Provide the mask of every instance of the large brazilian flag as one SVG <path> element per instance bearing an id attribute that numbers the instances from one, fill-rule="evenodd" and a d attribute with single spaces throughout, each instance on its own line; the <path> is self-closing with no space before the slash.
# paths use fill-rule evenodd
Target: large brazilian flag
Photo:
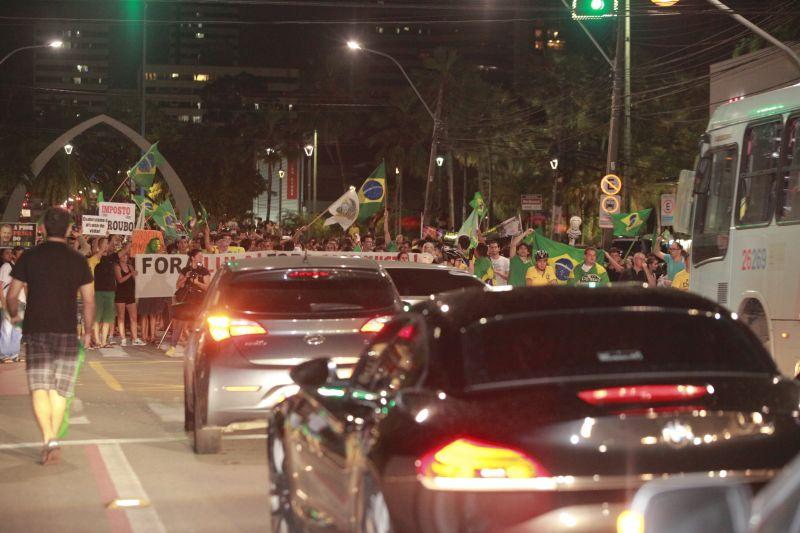
<path id="1" fill-rule="evenodd" d="M 359 209 L 358 222 L 362 223 L 368 220 L 384 209 L 386 194 L 386 180 L 385 161 L 382 161 L 378 167 L 367 177 L 358 192 L 359 204 Z"/>
<path id="2" fill-rule="evenodd" d="M 612 214 L 611 217 L 613 225 L 613 233 L 615 236 L 628 237 L 634 237 L 638 235 L 644 227 L 653 209 L 649 208 L 644 210 L 623 214 Z"/>
<path id="3" fill-rule="evenodd" d="M 583 250 L 552 240 L 534 232 L 526 237 L 524 241 L 532 247 L 532 255 L 538 250 L 545 250 L 548 254 L 548 264 L 553 266 L 559 284 L 565 284 L 574 268 L 583 262 L 584 258 L 584 254 Z M 598 251 L 598 257 L 603 253 Z"/>

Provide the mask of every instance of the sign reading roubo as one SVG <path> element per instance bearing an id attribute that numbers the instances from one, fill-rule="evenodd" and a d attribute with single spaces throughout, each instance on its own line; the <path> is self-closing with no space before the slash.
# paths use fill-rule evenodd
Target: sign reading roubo
<path id="1" fill-rule="evenodd" d="M 98 204 L 99 216 L 107 220 L 107 233 L 114 234 L 131 235 L 135 227 L 136 219 L 136 205 L 132 203 L 123 203 L 101 202 Z"/>
<path id="2" fill-rule="evenodd" d="M 136 298 L 159 297 L 170 297 L 174 295 L 178 278 L 181 270 L 189 264 L 187 255 L 163 254 L 137 254 L 135 258 L 136 269 L 138 273 L 136 280 Z M 298 251 L 261 251 L 254 252 L 219 254 L 203 254 L 203 265 L 213 274 L 228 262 L 237 261 L 253 258 L 283 256 L 300 256 L 306 253 Z M 307 255 L 361 257 L 378 261 L 394 260 L 398 257 L 396 252 L 309 252 Z M 410 253 L 409 262 L 431 263 L 433 258 L 429 253 Z"/>

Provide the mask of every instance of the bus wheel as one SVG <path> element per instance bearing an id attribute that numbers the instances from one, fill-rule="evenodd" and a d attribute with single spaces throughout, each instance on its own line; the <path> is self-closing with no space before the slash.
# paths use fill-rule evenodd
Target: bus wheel
<path id="1" fill-rule="evenodd" d="M 743 322 L 750 327 L 753 332 L 759 339 L 769 352 L 770 346 L 770 341 L 768 324 L 766 315 L 762 306 L 757 300 L 750 299 L 744 305 L 740 317 Z"/>

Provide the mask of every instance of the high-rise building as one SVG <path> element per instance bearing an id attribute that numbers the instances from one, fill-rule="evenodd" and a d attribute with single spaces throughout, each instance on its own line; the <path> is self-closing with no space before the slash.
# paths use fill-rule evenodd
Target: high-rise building
<path id="1" fill-rule="evenodd" d="M 192 2 L 174 3 L 154 4 L 148 7 L 148 18 L 155 20 L 169 20 L 174 22 L 168 26 L 154 25 L 148 33 L 147 62 L 153 64 L 234 66 L 239 64 L 240 33 L 238 24 L 240 15 L 239 7 Z"/>
<path id="2" fill-rule="evenodd" d="M 34 50 L 34 82 L 37 88 L 34 98 L 34 112 L 37 119 L 52 122 L 60 120 L 73 121 L 78 118 L 104 112 L 107 104 L 107 90 L 111 81 L 109 72 L 110 26 L 102 23 L 49 22 L 35 24 L 34 37 L 36 43 L 46 43 L 56 39 L 63 41 L 63 46 L 56 51 L 44 49 Z"/>

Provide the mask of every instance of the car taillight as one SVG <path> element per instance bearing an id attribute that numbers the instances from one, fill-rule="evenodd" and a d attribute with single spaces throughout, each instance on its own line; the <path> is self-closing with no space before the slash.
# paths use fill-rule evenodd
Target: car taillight
<path id="1" fill-rule="evenodd" d="M 439 478 L 469 480 L 528 479 L 548 475 L 541 466 L 523 453 L 513 449 L 468 438 L 460 438 L 425 455 L 416 462 L 418 475 L 425 479 Z"/>
<path id="2" fill-rule="evenodd" d="M 364 324 L 359 330 L 363 333 L 379 333 L 384 328 L 386 323 L 393 317 L 389 316 L 380 316 L 371 319 Z"/>
<path id="3" fill-rule="evenodd" d="M 326 271 L 312 270 L 300 270 L 296 271 L 292 271 L 287 274 L 288 279 L 312 279 L 327 278 L 330 276 L 330 272 Z"/>
<path id="4" fill-rule="evenodd" d="M 713 387 L 702 385 L 670 384 L 660 384 L 656 385 L 635 385 L 585 390 L 578 392 L 578 398 L 590 404 L 600 406 L 631 403 L 661 403 L 697 399 L 713 392 Z"/>
<path id="5" fill-rule="evenodd" d="M 221 341 L 227 338 L 248 335 L 267 334 L 267 330 L 257 323 L 252 321 L 215 315 L 207 318 L 209 333 L 215 341 Z"/>

